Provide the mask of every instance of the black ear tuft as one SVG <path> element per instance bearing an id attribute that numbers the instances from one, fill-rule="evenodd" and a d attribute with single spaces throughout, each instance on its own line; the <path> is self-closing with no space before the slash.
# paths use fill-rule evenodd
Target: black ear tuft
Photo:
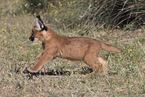
<path id="1" fill-rule="evenodd" d="M 40 15 L 37 15 L 36 18 L 40 18 Z"/>

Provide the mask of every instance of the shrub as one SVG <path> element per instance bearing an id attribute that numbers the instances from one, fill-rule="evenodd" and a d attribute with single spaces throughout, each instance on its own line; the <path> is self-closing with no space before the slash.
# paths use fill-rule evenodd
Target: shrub
<path id="1" fill-rule="evenodd" d="M 122 28 L 125 27 L 126 24 L 134 23 L 140 25 L 142 25 L 145 19 L 145 11 L 144 13 L 145 7 L 145 1 L 143 0 L 137 0 L 139 1 L 133 0 L 102 0 L 96 1 L 96 0 L 92 3 L 91 1 L 89 6 L 90 11 L 85 15 L 84 16 L 84 17 L 80 20 L 85 21 L 86 24 L 91 22 L 92 23 L 96 23 L 94 24 L 99 26 L 101 25 L 105 25 L 105 27 L 117 28 L 116 27 L 118 26 Z"/>
<path id="2" fill-rule="evenodd" d="M 94 25 L 98 27 L 102 26 L 106 28 L 111 28 L 113 29 L 117 27 L 122 28 L 126 27 L 127 24 L 132 24 L 136 25 L 133 27 L 139 27 L 144 24 L 145 18 L 145 1 L 143 0 L 96 0 L 83 0 L 85 1 L 79 0 L 69 0 L 71 1 L 63 0 L 24 0 L 20 1 L 16 0 L 15 1 L 11 1 L 7 0 L 9 1 L 9 5 L 7 4 L 5 10 L 4 8 L 1 12 L 3 16 L 4 12 L 5 12 L 5 14 L 9 13 L 16 15 L 18 15 L 25 12 L 35 14 L 33 15 L 39 14 L 43 14 L 47 17 L 44 19 L 48 20 L 49 23 L 52 22 L 55 24 L 57 24 L 62 27 L 69 27 L 74 28 L 76 24 L 77 25 L 81 25 L 79 24 L 86 25 L 87 25 L 86 28 L 90 28 L 94 26 L 91 25 Z M 39 13 L 42 12 L 44 13 Z"/>

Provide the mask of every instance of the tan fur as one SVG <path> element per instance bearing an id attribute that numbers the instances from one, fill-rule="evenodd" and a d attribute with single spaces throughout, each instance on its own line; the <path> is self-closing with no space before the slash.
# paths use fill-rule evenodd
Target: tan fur
<path id="1" fill-rule="evenodd" d="M 104 73 L 105 75 L 108 69 L 107 64 L 107 60 L 101 57 L 98 57 L 99 62 L 102 64 L 103 75 Z"/>
<path id="2" fill-rule="evenodd" d="M 47 31 L 38 31 L 34 28 L 31 30 L 36 33 L 34 37 L 39 39 L 42 43 L 42 47 L 43 47 L 44 51 L 43 53 L 38 55 L 37 58 L 37 63 L 33 66 L 27 69 L 31 72 L 38 72 L 42 67 L 45 64 L 49 61 L 56 57 L 59 57 L 74 60 L 79 60 L 83 61 L 89 65 L 94 69 L 94 72 L 100 72 L 100 68 L 102 67 L 103 71 L 103 73 L 106 73 L 107 69 L 107 61 L 103 58 L 99 57 L 99 53 L 101 48 L 106 49 L 104 50 L 120 52 L 122 51 L 118 48 L 111 46 L 107 45 L 101 41 L 90 38 L 80 37 L 67 37 L 61 36 L 54 32 L 50 29 L 47 26 Z"/>

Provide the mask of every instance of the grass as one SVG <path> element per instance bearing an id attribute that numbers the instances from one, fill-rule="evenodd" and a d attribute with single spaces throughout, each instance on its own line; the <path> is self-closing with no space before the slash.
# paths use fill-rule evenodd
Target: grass
<path id="1" fill-rule="evenodd" d="M 74 96 L 78 97 L 82 96 L 86 97 L 109 96 L 138 96 L 142 97 L 145 96 L 145 80 L 144 82 L 145 76 L 145 57 L 144 59 L 145 53 L 145 35 L 144 31 L 140 29 L 136 29 L 135 31 L 128 30 L 124 31 L 117 29 L 112 31 L 108 36 L 104 29 L 97 32 L 95 28 L 91 29 L 88 35 L 85 36 L 90 37 L 97 38 L 108 44 L 113 45 L 119 47 L 123 50 L 123 53 L 112 53 L 102 50 L 100 56 L 106 58 L 108 62 L 108 74 L 104 76 L 98 74 L 90 75 L 86 75 L 79 73 L 79 69 L 80 70 L 87 66 L 84 62 L 72 61 L 58 58 L 54 60 L 47 63 L 40 71 L 46 71 L 49 69 L 58 70 L 56 69 L 61 69 L 72 72 L 70 76 L 69 75 L 59 76 L 61 75 L 53 76 L 46 75 L 34 76 L 31 80 L 26 74 L 22 73 L 25 68 L 35 64 L 37 55 L 42 52 L 41 43 L 37 42 L 38 43 L 33 43 L 28 40 L 30 33 L 31 29 L 34 25 L 34 16 L 29 14 L 23 14 L 19 16 L 13 16 L 9 15 L 0 17 L 0 44 L 1 42 L 0 49 L 0 96 L 4 97 L 7 96 L 9 97 L 14 96 L 35 97 L 45 96 L 47 97 L 56 96 L 60 96 L 67 97 Z M 56 25 L 56 27 L 52 27 L 57 33 L 61 35 L 72 36 L 81 36 L 78 34 L 81 30 L 81 28 L 69 29 L 58 29 Z M 16 71 L 19 70 L 19 72 Z"/>

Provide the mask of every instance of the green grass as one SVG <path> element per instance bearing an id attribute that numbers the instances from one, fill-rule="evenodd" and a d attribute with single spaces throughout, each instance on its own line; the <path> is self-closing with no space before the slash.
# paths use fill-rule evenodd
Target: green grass
<path id="1" fill-rule="evenodd" d="M 60 76 L 58 75 L 56 76 L 42 75 L 32 78 L 34 79 L 29 79 L 27 75 L 22 72 L 25 68 L 35 64 L 37 55 L 42 52 L 41 43 L 37 42 L 38 43 L 33 43 L 28 40 L 30 33 L 31 29 L 34 25 L 34 21 L 35 17 L 29 14 L 23 14 L 19 16 L 14 16 L 8 15 L 0 17 L 0 60 L 0 96 L 4 97 L 6 96 L 10 97 L 12 96 L 16 97 L 22 96 L 27 97 L 37 97 L 44 96 L 48 97 L 55 96 L 59 96 L 68 97 L 72 96 L 81 97 L 81 96 L 88 97 L 94 97 L 101 96 L 105 97 L 110 96 L 130 96 L 130 97 L 134 96 L 138 96 L 142 97 L 145 96 L 145 57 L 144 59 L 145 53 L 145 35 L 144 31 L 140 29 L 136 29 L 135 31 L 122 31 L 117 29 L 111 32 L 109 35 L 103 30 L 98 31 L 94 28 L 90 30 L 88 35 L 85 36 L 90 37 L 97 38 L 108 44 L 113 45 L 119 47 L 123 50 L 123 53 L 112 53 L 102 50 L 100 56 L 106 58 L 108 62 L 108 74 L 104 76 L 98 74 L 90 75 L 84 75 L 79 73 L 79 69 L 83 67 L 87 66 L 84 62 L 72 61 L 58 58 L 54 60 L 47 63 L 40 71 L 47 71 L 47 69 L 55 69 L 53 70 L 61 69 L 66 70 L 71 72 L 71 75 Z M 57 26 L 51 28 L 59 34 L 67 36 L 81 36 L 78 34 L 81 30 L 81 28 L 69 29 L 58 29 Z M 19 67 L 19 72 L 17 73 L 16 71 Z M 45 15 L 42 16 L 45 17 Z"/>

